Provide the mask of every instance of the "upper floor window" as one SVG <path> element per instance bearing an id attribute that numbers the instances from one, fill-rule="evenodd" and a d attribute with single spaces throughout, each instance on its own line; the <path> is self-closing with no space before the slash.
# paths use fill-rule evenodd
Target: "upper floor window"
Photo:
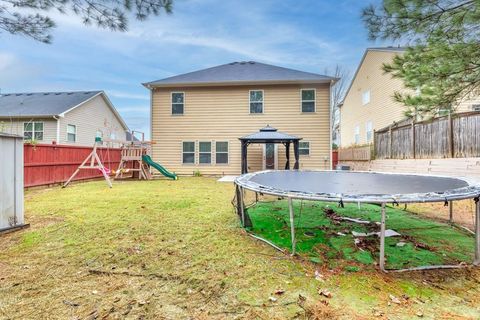
<path id="1" fill-rule="evenodd" d="M 472 106 L 472 110 L 475 111 L 480 111 L 480 104 L 473 104 Z"/>
<path id="2" fill-rule="evenodd" d="M 184 114 L 184 98 L 185 94 L 182 92 L 172 92 L 171 95 L 171 100 L 172 114 Z"/>
<path id="3" fill-rule="evenodd" d="M 249 95 L 250 113 L 263 113 L 263 90 L 250 90 Z"/>
<path id="4" fill-rule="evenodd" d="M 44 132 L 44 123 L 42 122 L 27 122 L 25 123 L 24 124 L 24 140 L 39 140 L 39 141 L 43 140 Z"/>
<path id="5" fill-rule="evenodd" d="M 216 150 L 215 148 L 216 156 L 216 164 L 228 164 L 228 142 L 223 142 L 217 141 L 216 144 Z"/>
<path id="6" fill-rule="evenodd" d="M 68 124 L 67 127 L 67 141 L 70 142 L 75 142 L 76 140 L 76 127 L 77 126 Z"/>
<path id="7" fill-rule="evenodd" d="M 355 144 L 359 144 L 360 142 L 360 127 L 357 125 L 354 129 L 354 142 Z"/>
<path id="8" fill-rule="evenodd" d="M 307 113 L 311 112 L 315 112 L 316 106 L 316 93 L 315 89 L 302 89 L 301 92 L 301 100 L 302 98 L 301 104 L 302 112 Z"/>
<path id="9" fill-rule="evenodd" d="M 309 155 L 310 153 L 310 146 L 309 142 L 308 142 L 303 141 L 299 142 L 299 154 L 302 155 Z"/>
<path id="10" fill-rule="evenodd" d="M 194 164 L 195 162 L 195 142 L 191 141 L 186 141 L 182 143 L 182 163 L 185 164 Z"/>
<path id="11" fill-rule="evenodd" d="M 362 105 L 365 105 L 369 103 L 370 101 L 370 90 L 369 90 L 362 92 Z"/>
<path id="12" fill-rule="evenodd" d="M 372 121 L 368 121 L 366 124 L 366 142 L 368 143 L 372 142 L 373 138 L 373 125 Z"/>
<path id="13" fill-rule="evenodd" d="M 199 142 L 199 163 L 202 164 L 211 164 L 211 142 Z"/>

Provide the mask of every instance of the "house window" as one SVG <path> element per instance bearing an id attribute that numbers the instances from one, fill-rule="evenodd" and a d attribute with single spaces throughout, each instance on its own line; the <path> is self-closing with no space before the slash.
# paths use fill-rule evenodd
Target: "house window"
<path id="1" fill-rule="evenodd" d="M 228 142 L 216 142 L 216 150 L 215 148 L 216 156 L 216 164 L 228 164 Z"/>
<path id="2" fill-rule="evenodd" d="M 24 140 L 39 140 L 39 141 L 43 140 L 44 130 L 44 126 L 43 122 L 27 122 L 25 123 L 24 124 Z"/>
<path id="3" fill-rule="evenodd" d="M 210 164 L 211 162 L 211 142 L 199 142 L 199 163 L 202 164 Z"/>
<path id="4" fill-rule="evenodd" d="M 70 142 L 75 142 L 76 140 L 76 127 L 77 126 L 68 124 L 67 127 L 67 141 Z"/>
<path id="5" fill-rule="evenodd" d="M 360 142 L 360 129 L 358 125 L 354 128 L 354 142 L 355 144 L 359 144 Z"/>
<path id="6" fill-rule="evenodd" d="M 299 154 L 302 155 L 309 155 L 310 153 L 310 146 L 309 142 L 308 142 L 303 141 L 299 142 Z"/>
<path id="7" fill-rule="evenodd" d="M 263 113 L 263 90 L 251 90 L 249 93 L 250 113 Z"/>
<path id="8" fill-rule="evenodd" d="M 183 142 L 182 159 L 183 164 L 194 164 L 195 162 L 195 142 Z"/>
<path id="9" fill-rule="evenodd" d="M 480 111 L 480 104 L 473 104 L 472 106 L 472 110 L 475 111 Z"/>
<path id="10" fill-rule="evenodd" d="M 301 96 L 302 100 L 301 102 L 302 112 L 305 113 L 315 112 L 316 105 L 315 99 L 316 93 L 315 89 L 302 89 L 301 92 Z"/>
<path id="11" fill-rule="evenodd" d="M 171 94 L 172 110 L 172 114 L 176 115 L 181 114 L 179 115 L 184 114 L 184 95 L 186 95 L 182 92 L 172 92 Z"/>
<path id="12" fill-rule="evenodd" d="M 368 121 L 366 124 L 366 142 L 368 143 L 372 142 L 373 138 L 373 126 L 372 121 Z"/>
<path id="13" fill-rule="evenodd" d="M 370 101 L 370 90 L 369 90 L 362 92 L 362 105 L 365 105 L 369 103 Z"/>

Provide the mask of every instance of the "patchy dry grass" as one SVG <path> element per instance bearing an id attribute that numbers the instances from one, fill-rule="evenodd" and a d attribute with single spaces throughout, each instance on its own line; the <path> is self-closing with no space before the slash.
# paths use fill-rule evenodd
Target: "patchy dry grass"
<path id="1" fill-rule="evenodd" d="M 129 318 L 164 319 L 284 319 L 293 318 L 368 319 L 373 317 L 395 319 L 410 319 L 421 313 L 425 318 L 450 319 L 477 319 L 480 314 L 480 272 L 474 269 L 384 275 L 374 271 L 351 272 L 334 270 L 284 255 L 246 235 L 239 226 L 230 203 L 234 187 L 206 178 L 183 178 L 178 181 L 116 182 L 111 190 L 101 181 L 75 185 L 70 188 L 31 191 L 27 194 L 26 217 L 32 228 L 0 237 L 0 318 L 11 319 L 101 319 Z M 329 299 L 318 294 L 319 289 L 329 290 L 333 295 Z M 392 303 L 390 295 L 397 297 L 400 303 Z M 278 289 L 285 290 L 281 295 L 275 293 Z M 315 268 L 320 276 L 315 279 Z"/>

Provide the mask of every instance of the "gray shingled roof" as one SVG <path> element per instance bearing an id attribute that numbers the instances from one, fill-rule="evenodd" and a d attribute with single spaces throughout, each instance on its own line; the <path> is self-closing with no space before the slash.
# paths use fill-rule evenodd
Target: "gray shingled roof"
<path id="1" fill-rule="evenodd" d="M 143 84 L 147 87 L 154 87 L 188 85 L 193 85 L 238 84 L 261 83 L 325 83 L 338 80 L 335 78 L 318 74 L 300 71 L 271 65 L 252 61 L 246 62 L 235 62 L 205 69 L 150 82 Z"/>
<path id="2" fill-rule="evenodd" d="M 53 116 L 57 116 L 70 109 L 101 93 L 103 91 L 80 91 L 76 92 L 50 92 L 28 93 L 18 93 L 0 94 L 0 117 L 14 117 Z"/>
<path id="3" fill-rule="evenodd" d="M 404 51 L 408 48 L 404 47 L 400 47 L 388 46 L 386 47 L 373 47 L 367 48 L 367 50 L 374 51 L 385 51 L 402 52 Z"/>
<path id="4" fill-rule="evenodd" d="M 268 125 L 266 127 L 262 128 L 258 132 L 239 138 L 241 140 L 246 140 L 259 142 L 266 141 L 278 141 L 295 140 L 299 140 L 303 139 L 295 136 L 280 132 L 276 131 L 278 130 Z"/>

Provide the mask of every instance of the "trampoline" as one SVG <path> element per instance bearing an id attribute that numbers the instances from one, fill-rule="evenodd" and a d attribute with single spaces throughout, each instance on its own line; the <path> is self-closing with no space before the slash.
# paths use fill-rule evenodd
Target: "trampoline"
<path id="1" fill-rule="evenodd" d="M 480 189 L 478 182 L 465 178 L 460 178 L 429 175 L 349 171 L 280 170 L 269 170 L 241 175 L 235 180 L 236 192 L 236 209 L 244 228 L 252 225 L 245 208 L 244 197 L 245 190 L 254 191 L 258 200 L 258 194 L 275 196 L 287 199 L 290 217 L 292 252 L 293 256 L 295 252 L 294 199 L 319 201 L 336 202 L 341 206 L 345 203 L 362 203 L 379 204 L 381 208 L 379 265 L 382 271 L 387 271 L 385 267 L 385 241 L 386 219 L 385 208 L 386 204 L 441 202 L 448 204 L 455 200 L 471 199 L 475 200 L 475 252 L 474 265 L 480 265 L 480 207 L 479 203 Z M 397 271 L 440 268 L 455 268 L 459 265 L 440 265 L 438 266 L 427 266 L 398 270 Z"/>

